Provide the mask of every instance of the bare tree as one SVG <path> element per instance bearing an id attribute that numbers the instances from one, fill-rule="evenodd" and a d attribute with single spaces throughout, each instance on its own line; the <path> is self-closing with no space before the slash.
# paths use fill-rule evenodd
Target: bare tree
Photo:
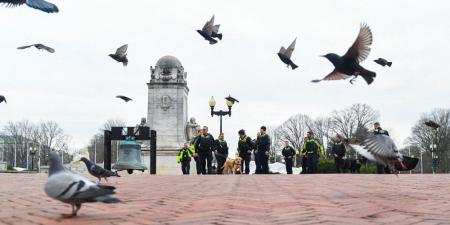
<path id="1" fill-rule="evenodd" d="M 336 110 L 332 112 L 331 121 L 332 126 L 335 133 L 340 135 L 345 138 L 352 138 L 353 134 L 356 132 L 358 128 L 363 127 L 369 128 L 371 124 L 373 124 L 379 118 L 379 113 L 366 104 L 355 104 L 343 110 Z"/>
<path id="2" fill-rule="evenodd" d="M 426 150 L 427 157 L 431 157 L 432 153 L 435 154 L 436 161 L 439 162 L 438 170 L 442 172 L 449 172 L 450 168 L 449 166 L 450 150 L 450 109 L 437 109 L 429 113 L 423 114 L 422 116 L 416 124 L 412 129 L 412 134 L 408 141 L 412 144 L 422 149 Z M 431 120 L 435 122 L 440 125 L 440 128 L 436 129 L 431 128 L 425 125 L 425 121 Z M 432 146 L 436 144 L 436 147 Z"/>
<path id="3" fill-rule="evenodd" d="M 104 147 L 104 131 L 107 130 L 111 130 L 111 127 L 124 127 L 126 126 L 126 122 L 124 120 L 120 119 L 109 119 L 99 128 L 99 132 L 92 137 L 88 146 L 89 157 L 92 161 L 96 160 L 97 163 L 100 163 L 104 161 L 104 155 L 103 157 Z M 111 158 L 112 163 L 117 161 L 117 149 L 119 145 L 119 141 L 112 141 L 111 144 L 112 150 L 111 154 L 112 160 Z"/>

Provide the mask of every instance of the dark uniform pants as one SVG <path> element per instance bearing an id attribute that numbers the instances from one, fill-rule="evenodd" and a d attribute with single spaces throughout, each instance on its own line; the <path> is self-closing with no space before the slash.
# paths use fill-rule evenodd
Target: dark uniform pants
<path id="1" fill-rule="evenodd" d="M 225 163 L 226 160 L 227 159 L 221 156 L 217 156 L 216 154 L 217 164 L 218 164 L 217 169 L 217 174 L 219 175 L 223 174 L 223 168 L 222 168 Z"/>
<path id="2" fill-rule="evenodd" d="M 183 175 L 189 175 L 190 171 L 189 173 L 190 167 L 190 161 L 182 161 L 181 163 L 181 167 Z"/>
<path id="3" fill-rule="evenodd" d="M 286 170 L 287 174 L 292 174 L 293 172 L 292 173 L 293 159 L 291 158 L 285 158 L 285 162 Z"/>
<path id="4" fill-rule="evenodd" d="M 382 173 L 390 174 L 391 172 L 390 168 L 387 166 L 385 166 L 381 164 L 377 163 L 376 166 L 378 175 L 379 174 L 384 174 Z"/>
<path id="5" fill-rule="evenodd" d="M 209 174 L 212 174 L 212 167 L 213 155 L 212 151 L 208 151 L 206 161 L 207 159 L 207 171 L 208 169 L 207 173 Z"/>
<path id="6" fill-rule="evenodd" d="M 260 174 L 269 174 L 269 169 L 268 162 L 269 160 L 268 156 L 263 153 L 258 153 L 256 157 L 257 158 L 259 159 L 259 168 L 257 166 L 256 170 L 258 171 L 259 170 Z"/>
<path id="7" fill-rule="evenodd" d="M 307 173 L 308 164 L 307 166 L 308 162 L 307 158 L 306 156 L 302 156 L 301 160 L 302 168 L 302 172 L 300 173 L 305 174 Z"/>
<path id="8" fill-rule="evenodd" d="M 309 156 L 307 156 L 307 173 L 309 174 L 313 174 L 317 172 L 318 157 L 313 155 Z"/>
<path id="9" fill-rule="evenodd" d="M 241 162 L 241 165 L 240 172 L 243 173 L 245 172 L 245 174 L 249 174 L 250 172 L 250 168 L 249 166 L 251 158 L 251 155 L 241 155 L 240 157 L 242 158 L 243 162 Z M 244 169 L 244 163 L 245 165 L 245 170 Z"/>
<path id="10" fill-rule="evenodd" d="M 344 173 L 344 162 L 343 158 L 339 157 L 335 157 L 334 160 L 335 160 L 336 172 L 339 173 Z"/>
<path id="11" fill-rule="evenodd" d="M 262 173 L 261 166 L 262 168 L 261 164 L 261 160 L 258 154 L 255 154 L 254 156 L 256 168 L 255 170 L 255 174 L 260 174 Z"/>

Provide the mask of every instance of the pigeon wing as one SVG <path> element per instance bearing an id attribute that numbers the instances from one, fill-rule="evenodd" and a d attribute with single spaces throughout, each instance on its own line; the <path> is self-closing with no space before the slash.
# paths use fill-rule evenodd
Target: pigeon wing
<path id="1" fill-rule="evenodd" d="M 294 40 L 289 46 L 286 50 L 284 54 L 287 58 L 291 58 L 292 52 L 294 51 L 296 43 L 296 37 Z"/>
<path id="2" fill-rule="evenodd" d="M 401 158 L 401 155 L 398 150 L 394 142 L 389 136 L 385 135 L 370 135 L 369 137 L 365 139 L 362 143 L 368 151 L 377 156 L 381 158 L 390 159 L 396 159 Z"/>
<path id="3" fill-rule="evenodd" d="M 365 60 L 368 56 L 370 52 L 370 45 L 372 44 L 373 38 L 372 33 L 368 25 L 366 24 L 361 24 L 360 30 L 357 38 L 353 44 L 348 50 L 343 57 L 353 59 L 357 61 L 359 63 Z"/>
<path id="4" fill-rule="evenodd" d="M 2 3 L 6 4 L 7 7 L 15 7 L 23 4 L 26 3 L 26 0 L 0 0 L 0 3 Z"/>
<path id="5" fill-rule="evenodd" d="M 59 12 L 59 10 L 57 6 L 53 4 L 43 0 L 26 0 L 26 4 L 30 7 L 36 9 L 49 13 L 54 13 Z"/>
<path id="6" fill-rule="evenodd" d="M 286 49 L 283 47 L 281 47 L 279 51 L 280 54 L 285 55 Z"/>
<path id="7" fill-rule="evenodd" d="M 42 45 L 42 48 L 47 51 L 51 53 L 54 53 L 56 51 L 52 48 L 44 45 Z"/>
<path id="8" fill-rule="evenodd" d="M 316 83 L 319 82 L 323 80 L 340 80 L 347 79 L 352 76 L 350 76 L 346 74 L 340 72 L 335 69 L 329 74 L 322 79 L 314 80 L 311 81 Z"/>
<path id="9" fill-rule="evenodd" d="M 126 53 L 127 52 L 128 44 L 126 44 L 122 46 L 117 49 L 115 55 L 120 56 L 118 57 L 123 57 Z"/>
<path id="10" fill-rule="evenodd" d="M 219 32 L 220 24 L 216 24 L 218 25 L 214 25 L 212 29 L 212 30 L 214 33 L 218 33 Z"/>
<path id="11" fill-rule="evenodd" d="M 213 17 L 207 22 L 206 23 L 203 28 L 202 30 L 209 36 L 211 36 L 213 31 L 214 18 L 214 14 Z"/>

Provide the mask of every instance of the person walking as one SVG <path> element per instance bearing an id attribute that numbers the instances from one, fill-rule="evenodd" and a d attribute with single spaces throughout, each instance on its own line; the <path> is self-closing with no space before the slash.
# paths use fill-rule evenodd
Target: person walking
<path id="1" fill-rule="evenodd" d="M 222 133 L 221 132 L 218 138 L 215 142 L 215 148 L 214 146 L 215 152 L 215 154 L 217 162 L 217 173 L 215 174 L 221 175 L 223 172 L 223 168 L 222 168 L 228 156 L 228 152 L 229 148 L 228 149 L 227 143 L 224 139 L 224 134 Z"/>
<path id="2" fill-rule="evenodd" d="M 195 147 L 196 151 L 197 149 L 198 159 L 200 163 L 200 173 L 197 170 L 197 174 L 212 174 L 212 153 L 214 146 L 214 137 L 209 133 L 208 132 L 208 127 L 204 126 L 202 130 L 202 134 L 199 137 L 195 145 Z M 207 171 L 206 169 L 207 166 Z"/>
<path id="3" fill-rule="evenodd" d="M 249 163 L 250 165 L 251 155 L 252 151 L 255 147 L 250 137 L 249 137 L 245 134 L 245 130 L 241 129 L 238 133 L 239 135 L 238 147 L 238 151 L 239 157 L 241 157 L 243 162 L 241 164 L 241 173 L 249 174 L 250 172 Z M 244 167 L 245 164 L 245 169 Z"/>
<path id="4" fill-rule="evenodd" d="M 313 133 L 312 131 L 308 131 L 306 137 L 305 137 L 303 146 L 301 150 L 301 153 L 305 156 L 306 160 L 306 173 L 312 174 L 317 173 L 319 160 L 319 156 L 324 154 L 323 153 L 324 151 L 323 147 L 318 140 L 313 137 Z"/>
<path id="5" fill-rule="evenodd" d="M 295 150 L 290 146 L 288 141 L 285 141 L 285 146 L 282 150 L 282 154 L 284 158 L 285 162 L 286 170 L 287 174 L 292 174 L 293 160 L 296 154 Z"/>
<path id="6" fill-rule="evenodd" d="M 184 143 L 183 149 L 182 147 L 180 150 L 177 159 L 177 164 L 181 163 L 181 168 L 183 175 L 189 175 L 191 158 L 193 154 L 193 152 L 187 143 Z"/>
<path id="7" fill-rule="evenodd" d="M 271 143 L 269 135 L 266 132 L 266 128 L 267 127 L 263 126 L 260 129 L 260 136 L 258 136 L 256 143 L 257 148 L 255 152 L 255 158 L 257 158 L 259 162 L 259 167 L 257 167 L 255 173 L 257 170 L 261 174 L 269 174 L 269 159 L 270 147 Z"/>
<path id="8" fill-rule="evenodd" d="M 336 172 L 339 173 L 344 173 L 344 163 L 345 163 L 343 158 L 345 157 L 346 149 L 344 144 L 342 141 L 340 136 L 338 135 L 337 135 L 333 144 L 332 149 L 332 154 L 334 158 L 336 168 Z"/>

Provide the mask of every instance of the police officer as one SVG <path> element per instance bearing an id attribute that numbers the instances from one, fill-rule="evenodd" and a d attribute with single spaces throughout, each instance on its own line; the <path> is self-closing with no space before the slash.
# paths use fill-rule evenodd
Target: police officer
<path id="1" fill-rule="evenodd" d="M 268 134 L 266 134 L 266 128 L 267 127 L 263 126 L 260 129 L 260 134 L 257 139 L 256 142 L 256 146 L 257 148 L 255 152 L 255 158 L 257 158 L 259 162 L 259 167 L 257 167 L 255 173 L 265 174 L 269 174 L 269 164 L 268 166 L 269 160 L 269 154 L 271 142 Z"/>
<path id="2" fill-rule="evenodd" d="M 196 144 L 198 141 L 198 140 L 202 133 L 202 129 L 200 128 L 198 128 L 197 132 L 197 136 L 193 138 L 193 139 L 190 144 L 190 148 L 193 153 L 193 157 L 196 164 L 196 168 L 197 174 L 201 174 L 201 167 L 200 160 L 198 160 L 198 149 L 196 149 Z"/>
<path id="3" fill-rule="evenodd" d="M 340 136 L 338 134 L 332 147 L 332 154 L 334 158 L 336 169 L 337 173 L 343 173 L 344 171 L 344 158 L 346 151 L 345 145 L 343 143 Z"/>
<path id="4" fill-rule="evenodd" d="M 245 174 L 249 174 L 250 173 L 249 162 L 250 164 L 252 150 L 255 148 L 253 143 L 250 137 L 248 137 L 243 129 L 242 129 L 237 133 L 239 134 L 238 149 L 239 157 L 241 157 L 243 161 L 242 163 L 241 161 L 241 173 L 244 172 L 244 163 L 245 165 Z"/>
<path id="5" fill-rule="evenodd" d="M 189 175 L 190 165 L 191 157 L 193 153 L 193 152 L 187 143 L 185 143 L 183 147 L 183 148 L 180 149 L 177 159 L 177 163 L 180 163 L 181 161 L 181 167 L 183 175 Z"/>
<path id="6" fill-rule="evenodd" d="M 209 133 L 208 132 L 208 127 L 204 125 L 202 132 L 202 133 L 199 137 L 195 145 L 195 149 L 197 150 L 198 156 L 198 160 L 200 163 L 199 168 L 200 166 L 200 173 L 197 170 L 197 174 L 208 174 L 212 174 L 212 154 L 214 146 L 214 137 Z M 206 165 L 208 169 L 206 173 Z"/>
<path id="7" fill-rule="evenodd" d="M 379 122 L 375 122 L 374 125 L 374 134 L 377 135 L 385 135 L 389 136 L 389 135 L 388 131 L 382 129 Z M 390 168 L 387 166 L 382 165 L 384 164 L 377 163 L 376 165 L 377 169 L 377 173 L 380 174 L 387 173 L 385 174 L 390 174 L 391 172 Z"/>
<path id="8" fill-rule="evenodd" d="M 323 155 L 324 150 L 322 145 L 321 145 L 319 141 L 313 138 L 313 134 L 312 130 L 307 132 L 307 137 L 305 137 L 303 146 L 301 150 L 301 154 L 305 157 L 307 173 L 308 173 L 312 174 L 317 172 L 318 164 L 320 155 Z"/>
<path id="9" fill-rule="evenodd" d="M 285 146 L 282 150 L 282 154 L 284 157 L 287 174 L 292 174 L 293 158 L 295 157 L 296 153 L 294 149 L 290 146 L 288 141 L 285 141 Z"/>
<path id="10" fill-rule="evenodd" d="M 215 142 L 215 154 L 218 165 L 217 168 L 217 174 L 222 174 L 223 172 L 223 168 L 222 168 L 228 156 L 228 148 L 227 143 L 224 139 L 224 134 L 222 133 L 221 132 L 218 138 Z"/>

